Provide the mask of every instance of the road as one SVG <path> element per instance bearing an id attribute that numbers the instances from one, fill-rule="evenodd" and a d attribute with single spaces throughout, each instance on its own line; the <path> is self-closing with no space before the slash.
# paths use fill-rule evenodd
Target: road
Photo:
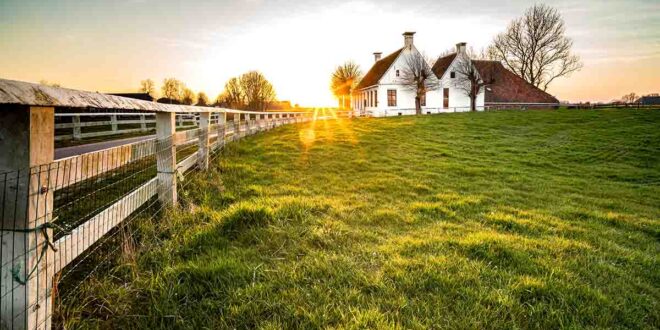
<path id="1" fill-rule="evenodd" d="M 78 155 L 81 154 L 105 149 L 127 144 L 143 141 L 149 139 L 155 138 L 155 135 L 149 135 L 147 136 L 142 136 L 130 138 L 107 141 L 76 146 L 60 148 L 55 149 L 55 159 L 60 159 Z"/>

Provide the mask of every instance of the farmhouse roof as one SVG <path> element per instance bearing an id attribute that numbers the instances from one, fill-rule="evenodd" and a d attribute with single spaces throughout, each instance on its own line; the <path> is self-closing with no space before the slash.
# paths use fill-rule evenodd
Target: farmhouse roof
<path id="1" fill-rule="evenodd" d="M 377 85 L 382 77 L 392 65 L 404 48 L 402 48 L 376 62 L 362 79 L 358 85 L 356 89 L 361 89 L 375 85 Z"/>
<path id="2" fill-rule="evenodd" d="M 480 75 L 483 77 L 490 77 L 494 81 L 486 88 L 485 103 L 560 103 L 556 98 L 526 81 L 506 68 L 498 61 L 474 60 L 472 61 Z"/>
<path id="3" fill-rule="evenodd" d="M 456 53 L 452 53 L 443 57 L 440 57 L 435 63 L 432 68 L 432 70 L 436 75 L 438 78 L 442 78 L 443 75 L 448 68 L 454 60 L 457 54 Z"/>

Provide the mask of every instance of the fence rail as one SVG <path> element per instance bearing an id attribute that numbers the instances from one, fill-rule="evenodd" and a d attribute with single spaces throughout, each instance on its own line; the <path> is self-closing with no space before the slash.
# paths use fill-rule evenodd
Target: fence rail
<path id="1" fill-rule="evenodd" d="M 54 307 L 53 291 L 59 292 L 60 299 L 67 299 L 73 289 L 55 290 L 64 282 L 81 282 L 99 267 L 85 261 L 106 246 L 119 247 L 111 243 L 125 225 L 146 212 L 155 214 L 161 207 L 176 205 L 178 201 L 177 190 L 179 178 L 194 169 L 205 170 L 209 165 L 209 158 L 223 149 L 226 143 L 286 124 L 302 123 L 315 119 L 312 112 L 254 112 L 215 108 L 165 105 L 93 93 L 43 86 L 0 79 L 0 130 L 3 134 L 0 144 L 0 253 L 0 329 L 51 329 Z M 155 137 L 143 141 L 57 160 L 54 160 L 54 139 L 82 138 L 154 129 Z M 54 113 L 59 107 L 91 109 L 90 113 Z M 84 128 L 99 128 L 105 126 L 110 129 L 84 133 Z M 56 135 L 59 130 L 73 130 L 69 133 Z M 139 125 L 135 128 L 126 128 L 122 125 Z"/>

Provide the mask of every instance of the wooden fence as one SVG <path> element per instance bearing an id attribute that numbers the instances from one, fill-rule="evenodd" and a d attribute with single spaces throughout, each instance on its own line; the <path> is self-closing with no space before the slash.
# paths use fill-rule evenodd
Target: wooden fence
<path id="1" fill-rule="evenodd" d="M 24 329 L 51 328 L 54 278 L 132 214 L 150 200 L 156 199 L 163 205 L 177 205 L 177 177 L 193 168 L 208 169 L 210 155 L 224 146 L 227 142 L 286 124 L 302 123 L 316 118 L 309 112 L 252 112 L 206 107 L 161 104 L 106 95 L 0 79 L 0 181 L 0 185 L 1 246 L 0 329 Z M 152 159 L 155 163 L 155 173 L 124 194 L 116 197 L 69 230 L 61 231 L 59 237 L 54 235 L 54 224 L 70 220 L 54 218 L 54 206 L 61 197 L 56 194 L 63 191 L 74 191 L 73 199 L 80 197 L 74 194 L 81 184 L 88 182 L 101 182 L 103 176 L 136 163 Z M 62 139 L 87 137 L 147 130 L 149 123 L 154 125 L 156 137 L 144 141 L 62 159 L 54 160 L 55 129 L 73 129 L 72 134 L 58 137 Z M 57 107 L 93 109 L 96 113 L 54 114 Z M 184 157 L 177 157 L 177 146 L 196 146 L 195 151 Z M 81 132 L 82 127 L 111 126 L 109 131 L 90 133 Z M 80 119 L 92 115 L 108 116 L 111 120 L 89 121 Z M 72 117 L 73 122 L 55 124 L 56 117 Z M 119 126 L 126 123 L 141 125 L 135 129 L 121 130 Z"/>

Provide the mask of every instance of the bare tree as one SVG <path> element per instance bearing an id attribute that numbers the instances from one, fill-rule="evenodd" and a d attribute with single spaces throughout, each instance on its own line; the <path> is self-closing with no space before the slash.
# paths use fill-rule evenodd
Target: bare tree
<path id="1" fill-rule="evenodd" d="M 441 85 L 440 81 L 432 70 L 432 69 L 424 55 L 418 52 L 413 52 L 405 56 L 404 62 L 404 66 L 401 71 L 401 84 L 406 86 L 406 88 L 415 92 L 415 102 L 416 114 L 420 115 L 422 112 L 421 108 L 422 98 L 425 98 L 428 91 L 439 89 Z"/>
<path id="2" fill-rule="evenodd" d="M 245 102 L 245 97 L 241 88 L 240 82 L 238 78 L 234 77 L 229 79 L 225 85 L 222 93 L 218 96 L 217 103 L 218 103 L 233 109 L 243 109 Z"/>
<path id="3" fill-rule="evenodd" d="M 185 84 L 179 80 L 174 78 L 167 78 L 163 80 L 162 92 L 163 96 L 171 101 L 183 101 L 183 93 L 186 88 Z"/>
<path id="4" fill-rule="evenodd" d="M 275 91 L 272 85 L 264 76 L 264 75 L 257 71 L 251 71 L 242 75 L 239 79 L 240 87 L 242 92 L 245 97 L 246 105 L 247 109 L 255 111 L 265 111 L 270 103 L 275 100 Z"/>
<path id="5" fill-rule="evenodd" d="M 155 93 L 155 85 L 154 81 L 150 79 L 145 79 L 147 80 L 143 80 L 139 83 L 141 84 L 140 91 L 140 92 L 149 94 L 149 95 L 153 97 Z"/>
<path id="6" fill-rule="evenodd" d="M 203 92 L 199 92 L 197 96 L 197 106 L 208 106 L 209 104 L 209 100 L 207 95 Z"/>
<path id="7" fill-rule="evenodd" d="M 362 75 L 359 65 L 351 61 L 348 61 L 336 68 L 331 77 L 331 90 L 340 103 L 340 108 L 345 109 L 350 106 L 350 98 Z"/>
<path id="8" fill-rule="evenodd" d="M 527 10 L 523 16 L 511 22 L 506 31 L 497 35 L 488 49 L 489 57 L 500 61 L 510 70 L 532 84 L 546 91 L 551 82 L 557 78 L 566 76 L 582 68 L 582 64 L 579 57 L 571 52 L 573 41 L 565 35 L 565 28 L 564 21 L 561 15 L 556 9 L 543 4 L 537 4 Z"/>
<path id="9" fill-rule="evenodd" d="M 492 68 L 492 63 L 484 62 L 480 62 L 479 69 L 475 64 L 467 55 L 459 57 L 454 66 L 453 69 L 456 75 L 452 82 L 453 86 L 461 91 L 470 98 L 470 107 L 471 111 L 476 111 L 476 99 L 479 93 L 483 91 L 485 87 L 493 83 L 494 82 Z"/>
<path id="10" fill-rule="evenodd" d="M 193 105 L 195 102 L 195 93 L 189 88 L 185 87 L 185 84 L 183 90 L 181 97 L 181 100 L 182 104 L 189 105 Z"/>
<path id="11" fill-rule="evenodd" d="M 620 99 L 625 103 L 635 103 L 638 99 L 639 97 L 634 93 L 630 93 L 625 95 Z"/>

